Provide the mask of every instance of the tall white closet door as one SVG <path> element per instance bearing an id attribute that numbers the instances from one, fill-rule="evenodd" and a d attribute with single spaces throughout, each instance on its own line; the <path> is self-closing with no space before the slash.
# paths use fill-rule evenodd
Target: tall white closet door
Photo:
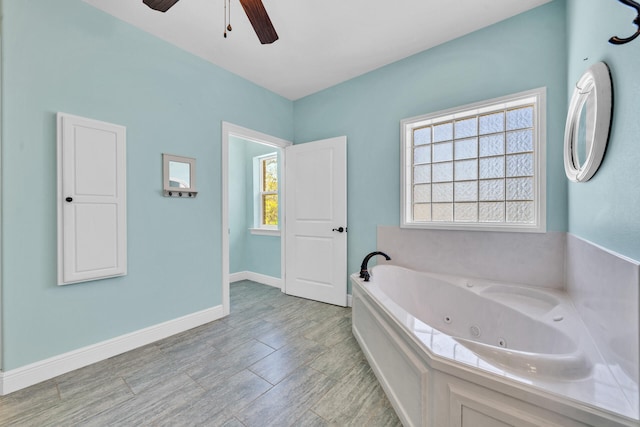
<path id="1" fill-rule="evenodd" d="M 62 285 L 122 275 L 127 273 L 126 236 L 126 127 L 65 114 L 58 112 L 58 284 Z"/>

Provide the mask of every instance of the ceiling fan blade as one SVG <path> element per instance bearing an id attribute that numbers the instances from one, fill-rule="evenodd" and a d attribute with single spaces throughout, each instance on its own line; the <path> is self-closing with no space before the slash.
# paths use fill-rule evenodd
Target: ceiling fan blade
<path id="1" fill-rule="evenodd" d="M 262 44 L 270 44 L 274 42 L 279 38 L 263 4 L 261 0 L 239 0 L 242 6 L 259 39 Z"/>
<path id="2" fill-rule="evenodd" d="M 180 0 L 143 0 L 143 3 L 152 9 L 162 12 L 165 12 Z"/>

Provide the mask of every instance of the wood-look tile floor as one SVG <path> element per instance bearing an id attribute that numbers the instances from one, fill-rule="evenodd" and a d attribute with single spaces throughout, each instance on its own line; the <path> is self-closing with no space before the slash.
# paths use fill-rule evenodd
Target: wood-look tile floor
<path id="1" fill-rule="evenodd" d="M 231 284 L 231 315 L 227 317 L 0 398 L 0 425 L 21 426 L 247 426 L 401 426 L 400 422 L 351 333 L 351 309 L 334 306 L 284 295 L 278 289 L 248 281 Z"/>

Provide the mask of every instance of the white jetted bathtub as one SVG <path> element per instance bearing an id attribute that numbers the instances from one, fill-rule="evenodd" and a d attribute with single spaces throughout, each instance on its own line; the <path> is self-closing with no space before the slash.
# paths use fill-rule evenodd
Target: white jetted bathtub
<path id="1" fill-rule="evenodd" d="M 379 265 L 372 269 L 370 282 L 365 282 L 356 275 L 351 276 L 353 288 L 353 332 L 404 425 L 443 427 L 448 426 L 638 426 L 637 394 L 629 393 L 624 384 L 618 384 L 600 355 L 566 294 L 558 291 L 414 271 L 391 265 Z"/>

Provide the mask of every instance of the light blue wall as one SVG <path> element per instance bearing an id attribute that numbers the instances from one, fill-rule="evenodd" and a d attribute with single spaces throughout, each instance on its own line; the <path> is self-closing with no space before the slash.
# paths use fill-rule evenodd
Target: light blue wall
<path id="1" fill-rule="evenodd" d="M 634 31 L 632 10 L 615 1 L 573 0 L 560 0 L 292 103 L 117 20 L 77 0 L 3 0 L 2 5 L 2 259 L 3 369 L 7 370 L 167 320 L 220 304 L 221 230 L 220 124 L 223 120 L 299 143 L 339 135 L 348 135 L 349 223 L 349 272 L 356 271 L 363 255 L 376 247 L 376 225 L 399 225 L 399 123 L 400 119 L 541 86 L 548 88 L 548 230 L 569 231 L 633 258 L 640 259 L 640 225 L 636 213 L 640 207 L 640 194 L 635 187 L 640 180 L 638 138 L 640 39 L 621 47 L 605 42 L 612 35 L 627 36 Z M 125 125 L 128 131 L 128 181 L 129 273 L 127 277 L 56 287 L 55 114 L 57 110 Z M 614 121 L 610 144 L 601 170 L 588 184 L 570 184 L 568 192 L 562 164 L 562 142 L 566 108 L 573 84 L 589 64 L 604 59 L 612 68 L 615 94 Z M 161 198 L 161 152 L 197 157 L 199 196 L 194 201 Z M 261 260 L 278 270 L 267 274 L 279 277 L 279 250 L 277 260 Z"/>
<path id="2" fill-rule="evenodd" d="M 281 240 L 279 236 L 252 235 L 249 229 L 254 227 L 253 157 L 280 151 L 276 148 L 231 136 L 229 141 L 230 187 L 229 196 L 230 210 L 229 214 L 230 234 L 230 273 L 248 271 L 278 278 L 281 278 Z"/>
<path id="3" fill-rule="evenodd" d="M 557 1 L 408 58 L 295 102 L 294 120 L 296 144 L 339 135 L 346 135 L 348 139 L 348 260 L 349 272 L 356 272 L 364 255 L 376 248 L 376 225 L 399 225 L 400 201 L 400 139 L 399 123 L 401 119 L 543 86 L 547 86 L 547 216 L 548 230 L 566 231 L 566 185 L 562 160 L 562 144 L 567 101 L 566 90 L 565 7 L 563 0 Z"/>
<path id="4" fill-rule="evenodd" d="M 640 262 L 640 166 L 640 56 L 640 38 L 627 44 L 618 46 L 608 43 L 608 39 L 613 36 L 625 38 L 633 34 L 637 28 L 632 22 L 636 15 L 633 9 L 615 1 L 589 0 L 567 0 L 568 64 L 568 100 L 571 95 L 575 83 L 586 69 L 595 62 L 604 61 L 610 68 L 613 82 L 614 98 L 613 118 L 610 138 L 602 165 L 594 177 L 586 183 L 569 183 L 569 232 Z"/>
<path id="5" fill-rule="evenodd" d="M 109 16 L 79 0 L 3 0 L 2 5 L 2 106 L 2 284 L 3 370 L 8 370 L 181 316 L 221 304 L 221 120 L 287 139 L 292 139 L 293 103 Z M 55 113 L 61 111 L 127 126 L 128 220 L 128 276 L 61 287 L 56 285 L 56 136 Z M 194 200 L 162 198 L 161 156 L 163 152 L 197 158 L 198 197 Z"/>
<path id="6" fill-rule="evenodd" d="M 280 278 L 281 262 L 281 240 L 279 236 L 254 235 L 249 232 L 249 228 L 254 227 L 254 218 L 253 203 L 254 199 L 253 178 L 253 157 L 275 152 L 280 153 L 276 148 L 247 141 L 246 152 L 245 170 L 248 177 L 245 196 L 247 205 L 245 233 L 246 233 L 245 264 L 248 271 L 266 275 L 268 276 Z"/>
<path id="7" fill-rule="evenodd" d="M 245 251 L 246 239 L 246 223 L 247 213 L 246 192 L 248 177 L 246 171 L 246 144 L 244 140 L 231 136 L 229 138 L 229 272 L 232 273 L 247 271 Z"/>

